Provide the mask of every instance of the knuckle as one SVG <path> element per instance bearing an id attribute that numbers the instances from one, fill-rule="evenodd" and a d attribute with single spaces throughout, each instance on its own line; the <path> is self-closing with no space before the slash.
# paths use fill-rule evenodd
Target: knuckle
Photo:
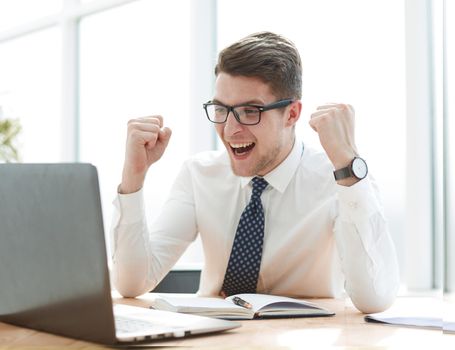
<path id="1" fill-rule="evenodd" d="M 129 134 L 135 129 L 135 127 L 132 121 L 129 121 L 127 125 L 127 130 Z"/>
<path id="2" fill-rule="evenodd" d="M 130 130 L 129 134 L 131 138 L 137 138 L 139 134 L 139 131 L 137 129 L 134 129 Z"/>
<path id="3" fill-rule="evenodd" d="M 340 108 L 342 110 L 346 110 L 347 109 L 347 105 L 345 104 L 341 104 L 343 103 L 339 104 L 338 103 L 338 108 Z"/>
<path id="4" fill-rule="evenodd" d="M 127 122 L 127 126 L 129 127 L 138 121 L 136 120 L 138 119 L 129 119 Z"/>
<path id="5" fill-rule="evenodd" d="M 320 124 L 327 124 L 327 122 L 328 122 L 331 115 L 330 111 L 329 113 L 326 114 L 321 116 L 320 121 L 319 119 Z"/>
<path id="6" fill-rule="evenodd" d="M 151 120 L 157 122 L 155 121 L 161 122 L 163 119 L 164 118 L 160 115 L 154 115 L 149 117 L 150 119 Z"/>
<path id="7" fill-rule="evenodd" d="M 128 130 L 130 130 L 135 129 L 140 121 L 136 118 L 128 120 L 127 125 Z"/>
<path id="8" fill-rule="evenodd" d="M 327 113 L 322 116 L 323 117 L 322 120 L 323 118 L 324 122 L 326 122 L 330 119 L 334 117 L 335 117 L 336 113 L 337 112 L 333 109 L 330 109 Z"/>

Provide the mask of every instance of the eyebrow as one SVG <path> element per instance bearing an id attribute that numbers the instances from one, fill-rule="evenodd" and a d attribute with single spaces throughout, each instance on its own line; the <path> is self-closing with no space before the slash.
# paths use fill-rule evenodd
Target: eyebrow
<path id="1" fill-rule="evenodd" d="M 266 104 L 262 101 L 257 99 L 252 99 L 254 100 L 250 100 L 240 103 L 241 104 L 237 104 L 234 106 L 239 106 L 252 104 L 253 105 L 264 105 Z M 222 105 L 226 105 L 226 106 L 228 105 L 219 100 L 215 98 L 211 101 L 214 103 L 220 104 Z"/>

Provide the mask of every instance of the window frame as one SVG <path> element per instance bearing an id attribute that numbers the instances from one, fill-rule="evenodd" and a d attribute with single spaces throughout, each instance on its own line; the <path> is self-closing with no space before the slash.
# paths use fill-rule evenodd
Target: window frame
<path id="1" fill-rule="evenodd" d="M 432 58 L 433 52 L 431 6 L 431 0 L 406 0 L 405 5 L 406 21 L 406 52 L 407 136 L 407 160 L 406 215 L 405 246 L 414 248 L 406 251 L 406 263 L 405 284 L 409 290 L 429 290 L 442 287 L 437 277 L 441 274 L 437 259 L 440 247 L 436 246 L 441 234 L 437 221 L 438 199 L 436 180 L 435 159 L 436 155 L 435 138 L 434 74 Z"/>
<path id="2" fill-rule="evenodd" d="M 453 5 L 448 5 L 447 0 L 443 0 L 443 29 L 443 55 L 442 59 L 443 63 L 443 93 L 443 143 L 443 163 L 444 165 L 443 178 L 444 198 L 443 196 L 444 209 L 444 293 L 455 293 L 455 221 L 452 215 L 455 209 L 455 197 L 454 166 L 450 161 L 455 158 L 455 154 L 453 150 L 454 142 L 452 141 L 450 132 L 455 132 L 455 126 L 453 123 L 453 112 L 449 107 L 455 108 L 455 102 L 449 103 L 449 92 L 452 92 L 453 97 L 454 91 L 455 81 L 449 81 L 448 39 L 449 33 L 447 29 L 448 25 L 447 18 L 447 7 L 452 6 L 452 13 L 455 9 Z M 450 34 L 455 34 L 455 26 L 451 25 L 454 32 Z M 455 47 L 452 43 L 452 54 L 455 50 Z M 452 120 L 448 117 L 452 114 Z M 452 77 L 455 76 L 452 72 Z"/>

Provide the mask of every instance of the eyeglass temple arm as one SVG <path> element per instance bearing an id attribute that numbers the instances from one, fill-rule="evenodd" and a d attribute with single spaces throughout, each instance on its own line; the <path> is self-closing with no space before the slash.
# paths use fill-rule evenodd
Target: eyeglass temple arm
<path id="1" fill-rule="evenodd" d="M 285 99 L 269 105 L 263 106 L 261 109 L 261 111 L 266 111 L 272 109 L 276 109 L 288 106 L 289 105 L 295 101 L 292 99 Z"/>

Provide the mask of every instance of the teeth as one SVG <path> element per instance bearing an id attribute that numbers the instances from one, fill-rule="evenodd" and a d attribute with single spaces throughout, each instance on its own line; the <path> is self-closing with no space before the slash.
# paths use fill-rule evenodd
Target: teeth
<path id="1" fill-rule="evenodd" d="M 253 144 L 252 142 L 250 143 L 234 144 L 231 143 L 230 146 L 233 148 L 242 148 L 247 147 Z"/>

